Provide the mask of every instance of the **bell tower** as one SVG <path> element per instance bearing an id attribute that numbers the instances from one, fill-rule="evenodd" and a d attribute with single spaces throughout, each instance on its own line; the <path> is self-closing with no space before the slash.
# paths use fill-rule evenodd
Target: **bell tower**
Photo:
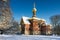
<path id="1" fill-rule="evenodd" d="M 36 18 L 36 12 L 37 10 L 35 6 L 35 2 L 34 4 L 34 7 L 32 11 L 33 13 L 33 15 L 31 19 L 30 18 L 31 24 L 31 28 L 30 26 L 31 32 L 29 32 L 33 35 L 37 35 L 40 34 L 39 28 L 38 21 Z"/>

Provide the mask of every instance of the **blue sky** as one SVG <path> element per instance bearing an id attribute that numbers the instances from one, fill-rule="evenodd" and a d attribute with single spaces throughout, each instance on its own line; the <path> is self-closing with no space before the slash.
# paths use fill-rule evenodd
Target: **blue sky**
<path id="1" fill-rule="evenodd" d="M 13 14 L 14 19 L 19 22 L 22 16 L 25 16 L 32 17 L 33 13 L 32 12 L 34 1 L 36 3 L 37 13 L 38 14 L 36 14 L 38 18 L 42 18 L 46 20 L 48 24 L 50 22 L 49 18 L 54 15 L 59 15 L 60 13 L 60 0 L 11 0 L 10 3 L 10 7 Z"/>

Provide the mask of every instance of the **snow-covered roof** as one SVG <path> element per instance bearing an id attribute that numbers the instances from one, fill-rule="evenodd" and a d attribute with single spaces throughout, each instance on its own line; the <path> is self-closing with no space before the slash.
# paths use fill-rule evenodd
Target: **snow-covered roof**
<path id="1" fill-rule="evenodd" d="M 33 19 L 41 20 L 46 21 L 46 20 L 41 18 L 33 17 Z M 32 18 L 31 17 L 31 19 L 32 19 Z"/>
<path id="2" fill-rule="evenodd" d="M 22 18 L 24 22 L 24 24 L 30 24 L 29 19 L 34 19 L 41 20 L 46 22 L 46 20 L 39 18 L 35 17 L 31 18 L 23 16 Z"/>
<path id="3" fill-rule="evenodd" d="M 28 21 L 29 17 L 27 17 L 23 16 L 22 18 L 24 22 L 24 24 L 30 24 L 29 19 Z"/>
<path id="4" fill-rule="evenodd" d="M 44 19 L 39 19 L 45 21 L 47 20 Z"/>
<path id="5" fill-rule="evenodd" d="M 40 18 L 34 17 L 32 18 L 35 19 L 40 20 Z"/>

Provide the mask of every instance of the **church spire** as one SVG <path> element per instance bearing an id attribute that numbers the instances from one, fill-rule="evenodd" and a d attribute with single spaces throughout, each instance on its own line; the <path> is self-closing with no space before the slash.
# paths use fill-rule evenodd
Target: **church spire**
<path id="1" fill-rule="evenodd" d="M 35 7 L 35 1 L 34 3 L 34 9 Z"/>
<path id="2" fill-rule="evenodd" d="M 33 13 L 33 17 L 36 17 L 36 13 L 37 9 L 35 7 L 35 1 L 34 3 Z"/>

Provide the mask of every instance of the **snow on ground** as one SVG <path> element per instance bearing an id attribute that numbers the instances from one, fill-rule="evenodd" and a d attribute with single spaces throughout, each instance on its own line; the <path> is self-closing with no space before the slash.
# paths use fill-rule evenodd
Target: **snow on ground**
<path id="1" fill-rule="evenodd" d="M 60 40 L 60 36 L 49 36 L 37 35 L 0 35 L 0 40 Z"/>

